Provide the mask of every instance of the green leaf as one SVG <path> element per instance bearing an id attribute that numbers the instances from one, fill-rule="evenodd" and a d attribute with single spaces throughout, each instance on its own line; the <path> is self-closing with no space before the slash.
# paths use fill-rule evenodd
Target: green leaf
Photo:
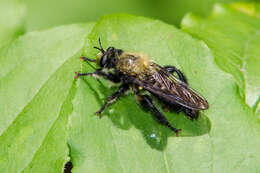
<path id="1" fill-rule="evenodd" d="M 104 103 L 104 99 L 116 89 L 103 79 L 97 80 L 90 77 L 81 78 L 76 85 L 78 89 L 73 102 L 73 110 L 70 121 L 70 155 L 74 166 L 73 172 L 160 172 L 173 172 L 184 173 L 191 172 L 195 173 L 222 172 L 260 172 L 260 147 L 260 123 L 249 107 L 242 101 L 237 89 L 237 85 L 231 76 L 220 70 L 215 64 L 213 55 L 207 45 L 201 41 L 196 40 L 174 27 L 159 21 L 145 18 L 126 15 L 110 15 L 102 18 L 94 27 L 86 43 L 85 55 L 91 58 L 95 57 L 98 52 L 93 46 L 98 46 L 98 37 L 100 37 L 104 48 L 112 46 L 129 51 L 142 52 L 150 56 L 153 60 L 161 65 L 174 65 L 183 71 L 189 80 L 190 85 L 206 97 L 211 107 L 206 111 L 202 112 L 198 121 L 191 121 L 186 118 L 183 113 L 178 114 L 167 112 L 166 116 L 175 127 L 184 129 L 178 138 L 169 129 L 156 123 L 149 113 L 142 110 L 136 103 L 132 94 L 123 97 L 105 111 L 101 120 L 93 114 Z M 92 67 L 84 64 L 83 71 L 94 71 Z"/>
<path id="2" fill-rule="evenodd" d="M 230 8 L 231 7 L 248 15 L 255 16 L 259 18 L 260 18 L 260 3 L 249 3 L 238 2 L 230 4 Z"/>
<path id="3" fill-rule="evenodd" d="M 112 1 L 104 0 L 99 0 L 97 5 L 97 0 L 75 0 L 71 1 L 67 0 L 66 1 L 62 0 L 25 0 L 28 9 L 27 22 L 27 28 L 30 30 L 36 30 L 69 23 L 81 22 L 96 21 L 102 16 L 106 14 L 117 13 L 121 12 L 138 15 L 150 17 L 162 20 L 168 23 L 179 25 L 181 20 L 186 13 L 189 12 L 195 13 L 197 15 L 205 16 L 209 14 L 212 8 L 213 4 L 217 2 L 228 3 L 241 1 L 245 2 L 249 2 L 254 0 L 188 0 L 160 0 L 162 1 L 154 0 L 110 0 Z"/>
<path id="4" fill-rule="evenodd" d="M 13 40 L 19 36 L 20 35 L 24 33 L 25 29 L 25 18 L 26 12 L 24 3 L 21 2 L 17 0 L 0 0 L 0 9 L 1 13 L 0 18 L 0 47 L 12 40 Z"/>
<path id="5" fill-rule="evenodd" d="M 248 16 L 250 9 L 245 7 L 247 9 L 246 13 L 241 11 L 241 5 L 239 11 L 227 6 L 216 4 L 211 16 L 205 19 L 190 14 L 185 17 L 182 23 L 182 29 L 190 33 L 196 37 L 205 41 L 214 53 L 216 62 L 220 68 L 229 73 L 234 77 L 240 89 L 241 96 L 245 99 L 246 103 L 252 106 L 257 102 L 258 97 L 260 97 L 260 51 L 259 47 L 260 43 L 260 19 L 255 16 L 255 12 Z"/>
<path id="6" fill-rule="evenodd" d="M 78 58 L 81 54 L 84 45 L 85 39 L 93 24 L 86 25 L 78 25 L 64 26 L 40 32 L 34 32 L 26 34 L 15 41 L 9 46 L 1 49 L 0 60 L 0 116 L 0 168 L 1 172 L 15 173 L 20 172 L 62 172 L 64 164 L 68 159 L 69 150 L 67 146 L 68 134 L 67 130 L 68 116 L 72 111 L 72 106 L 71 101 L 75 94 L 74 73 L 80 67 Z"/>

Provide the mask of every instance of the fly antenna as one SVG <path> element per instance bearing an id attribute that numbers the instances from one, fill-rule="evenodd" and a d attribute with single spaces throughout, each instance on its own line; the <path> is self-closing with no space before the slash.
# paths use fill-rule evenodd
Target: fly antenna
<path id="1" fill-rule="evenodd" d="M 94 48 L 100 50 L 104 55 L 105 52 L 102 46 L 100 38 L 98 40 L 100 48 L 99 48 L 95 46 Z"/>
<path id="2" fill-rule="evenodd" d="M 98 40 L 100 48 L 103 50 L 104 50 L 102 46 L 100 36 Z"/>

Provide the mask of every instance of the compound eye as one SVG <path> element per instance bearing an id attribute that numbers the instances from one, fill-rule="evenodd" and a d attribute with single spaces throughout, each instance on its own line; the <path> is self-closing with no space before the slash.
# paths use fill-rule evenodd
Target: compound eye
<path id="1" fill-rule="evenodd" d="M 107 62 L 107 55 L 105 55 L 101 58 L 100 65 L 102 67 L 104 67 Z"/>
<path id="2" fill-rule="evenodd" d="M 110 47 L 106 50 L 109 52 L 111 52 L 115 50 L 115 48 L 114 47 Z"/>
<path id="3" fill-rule="evenodd" d="M 115 57 L 111 59 L 111 63 L 114 64 L 116 64 L 118 60 L 117 61 L 117 57 L 116 59 Z"/>

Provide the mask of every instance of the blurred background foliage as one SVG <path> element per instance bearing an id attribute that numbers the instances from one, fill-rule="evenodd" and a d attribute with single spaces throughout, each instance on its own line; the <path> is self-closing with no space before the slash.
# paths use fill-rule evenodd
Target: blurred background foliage
<path id="1" fill-rule="evenodd" d="M 16 0 L 0 0 L 0 47 L 5 44 L 11 41 L 17 37 L 25 32 L 25 27 L 26 9 L 25 4 Z"/>
<path id="2" fill-rule="evenodd" d="M 189 12 L 192 12 L 197 15 L 204 16 L 208 15 L 210 12 L 214 3 L 248 2 L 252 2 L 252 0 L 73 0 L 23 0 L 27 8 L 27 15 L 26 19 L 27 25 L 27 31 L 49 28 L 49 27 L 66 24 L 86 22 L 91 21 L 95 21 L 102 16 L 107 14 L 116 13 L 126 13 L 154 18 L 159 19 L 166 22 L 174 25 L 179 26 L 181 20 L 184 15 Z"/>

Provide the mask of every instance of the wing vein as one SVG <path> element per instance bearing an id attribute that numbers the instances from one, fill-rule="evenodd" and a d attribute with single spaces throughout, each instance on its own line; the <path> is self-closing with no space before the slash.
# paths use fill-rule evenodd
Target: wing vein
<path id="1" fill-rule="evenodd" d="M 164 99 L 171 104 L 178 104 L 184 106 L 184 107 L 196 110 L 201 110 L 208 109 L 208 103 L 205 98 L 204 98 L 187 84 L 183 82 L 167 71 L 162 67 L 157 64 L 153 63 L 151 66 L 152 73 L 150 71 L 145 79 L 141 78 L 141 77 L 135 80 L 136 84 L 141 86 L 148 91 L 154 95 L 158 96 Z"/>

